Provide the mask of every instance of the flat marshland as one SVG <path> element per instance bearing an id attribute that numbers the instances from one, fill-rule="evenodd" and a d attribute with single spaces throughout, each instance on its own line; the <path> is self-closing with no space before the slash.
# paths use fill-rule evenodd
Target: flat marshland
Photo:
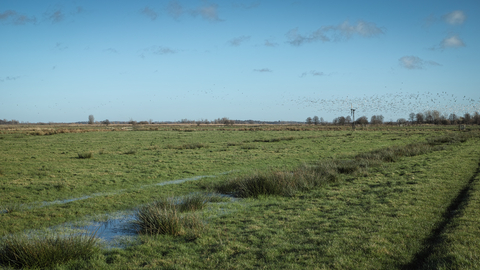
<path id="1" fill-rule="evenodd" d="M 403 127 L 370 127 L 353 131 L 348 127 L 262 125 L 258 126 L 108 126 L 9 126 L 0 128 L 0 268 L 101 269 L 258 269 L 480 269 L 480 132 L 478 126 L 469 126 L 464 132 L 455 127 L 415 126 Z M 46 235 L 32 236 L 36 232 L 79 222 L 86 222 L 123 211 L 133 211 L 130 230 L 137 236 L 124 245 L 112 248 L 98 239 L 102 231 L 80 235 L 50 231 Z"/>

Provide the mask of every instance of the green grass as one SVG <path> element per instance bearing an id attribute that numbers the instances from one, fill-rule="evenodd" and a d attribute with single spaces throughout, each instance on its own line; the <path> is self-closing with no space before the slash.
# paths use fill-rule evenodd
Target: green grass
<path id="1" fill-rule="evenodd" d="M 415 262 L 415 269 L 476 269 L 480 251 L 478 227 L 478 169 L 480 156 L 478 132 L 456 132 L 443 127 L 389 128 L 369 128 L 353 132 L 342 128 L 284 127 L 257 126 L 253 127 L 158 127 L 133 131 L 72 133 L 66 130 L 39 130 L 51 136 L 35 136 L 19 131 L 2 133 L 0 168 L 0 205 L 5 209 L 13 205 L 13 211 L 0 213 L 0 235 L 21 235 L 27 229 L 40 229 L 112 211 L 137 209 L 137 228 L 141 228 L 139 240 L 125 249 L 101 250 L 85 260 L 73 260 L 50 267 L 57 269 L 128 269 L 151 268 L 218 269 L 304 269 L 410 269 Z M 217 175 L 176 185 L 159 186 L 154 184 L 201 175 Z M 44 205 L 40 202 L 86 196 L 93 196 L 63 204 Z M 212 190 L 244 199 L 231 201 L 221 196 L 209 195 Z M 79 159 L 78 153 L 101 153 L 93 158 Z M 446 215 L 450 208 L 458 214 Z M 135 154 L 125 154 L 134 149 Z"/>

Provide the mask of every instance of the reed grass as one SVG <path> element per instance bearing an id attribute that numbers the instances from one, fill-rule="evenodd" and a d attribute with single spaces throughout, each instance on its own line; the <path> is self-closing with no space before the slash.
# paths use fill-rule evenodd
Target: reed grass
<path id="1" fill-rule="evenodd" d="M 54 235 L 39 236 L 13 235 L 8 236 L 3 239 L 0 244 L 0 265 L 16 268 L 44 268 L 53 266 L 58 264 L 62 264 L 72 260 L 87 260 L 99 251 L 98 240 L 95 233 L 90 234 L 71 234 L 66 236 Z"/>
<path id="2" fill-rule="evenodd" d="M 84 152 L 82 153 L 78 153 L 78 158 L 81 159 L 88 159 L 93 157 L 93 152 Z"/>

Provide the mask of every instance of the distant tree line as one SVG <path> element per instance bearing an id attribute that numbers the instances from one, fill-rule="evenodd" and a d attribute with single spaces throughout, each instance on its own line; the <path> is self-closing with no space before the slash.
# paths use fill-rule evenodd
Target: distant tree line
<path id="1" fill-rule="evenodd" d="M 323 117 L 314 116 L 313 118 L 309 117 L 306 120 L 306 124 L 310 125 L 314 124 L 312 125 L 321 125 L 326 124 L 326 121 L 324 121 Z"/>
<path id="2" fill-rule="evenodd" d="M 11 120 L 9 121 L 5 119 L 1 120 L 0 118 L 0 125 L 12 125 L 19 124 L 19 121 L 15 120 Z"/>
<path id="3" fill-rule="evenodd" d="M 423 124 L 446 125 L 459 125 L 457 124 L 471 125 L 475 124 L 480 125 L 480 112 L 475 112 L 474 114 L 466 113 L 462 116 L 459 116 L 453 113 L 449 114 L 443 114 L 436 110 L 429 110 L 422 113 L 410 113 L 408 119 L 402 118 L 397 119 L 395 123 L 394 121 L 385 122 L 383 115 L 375 115 L 371 117 L 369 122 L 367 116 L 362 116 L 355 120 L 355 124 L 362 125 L 370 124 L 371 125 L 380 125 L 385 124 L 392 125 Z M 352 120 L 350 116 L 345 117 L 341 116 L 333 119 L 332 124 L 335 125 L 348 125 L 352 124 Z M 308 124 L 312 124 L 313 119 L 309 117 L 306 122 Z"/>

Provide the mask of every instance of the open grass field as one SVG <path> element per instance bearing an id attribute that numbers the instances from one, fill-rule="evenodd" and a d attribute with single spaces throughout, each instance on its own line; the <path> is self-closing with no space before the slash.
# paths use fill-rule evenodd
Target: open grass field
<path id="1" fill-rule="evenodd" d="M 416 126 L 402 127 L 370 127 L 353 131 L 349 127 L 283 126 L 136 126 L 8 126 L 0 130 L 0 268 L 44 267 L 55 269 L 327 269 L 480 269 L 480 130 L 476 125 L 460 132 L 457 127 Z M 74 249 L 86 252 L 59 260 L 39 259 L 52 253 L 33 244 L 49 248 L 52 242 L 70 246 L 77 244 L 76 235 L 29 236 L 25 233 L 73 222 L 101 219 L 101 215 L 132 210 L 134 214 L 131 230 L 136 230 L 136 239 L 120 248 L 108 248 L 93 235 L 82 235 L 77 240 L 86 246 Z M 43 264 L 12 259 L 11 251 L 26 244 Z M 202 194 L 199 199 L 191 194 Z"/>

